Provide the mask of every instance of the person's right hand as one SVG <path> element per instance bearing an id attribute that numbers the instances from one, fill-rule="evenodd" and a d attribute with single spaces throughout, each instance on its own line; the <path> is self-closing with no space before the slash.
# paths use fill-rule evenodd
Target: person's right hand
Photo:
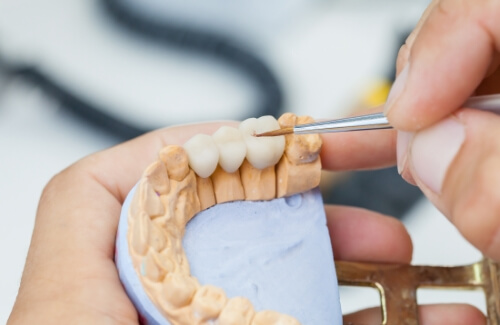
<path id="1" fill-rule="evenodd" d="M 500 115 L 461 107 L 469 96 L 484 94 L 500 93 L 500 1 L 476 0 L 435 0 L 431 4 L 399 53 L 397 64 L 398 75 L 386 105 L 386 115 L 393 126 L 400 131 L 398 137 L 398 167 L 403 177 L 412 183 L 418 185 L 429 199 L 440 209 L 468 240 L 486 256 L 500 261 Z"/>
<path id="2" fill-rule="evenodd" d="M 500 115 L 466 108 L 462 106 L 469 96 L 500 93 L 500 1 L 478 0 L 434 0 L 430 5 L 400 51 L 397 62 L 397 77 L 385 107 L 385 113 L 392 125 L 398 130 L 397 149 L 398 168 L 403 177 L 411 183 L 419 186 L 425 194 L 461 232 L 463 236 L 487 256 L 500 262 Z M 419 324 L 485 324 L 486 320 L 476 308 L 463 304 L 421 306 L 419 310 Z M 374 134 L 367 141 L 365 133 L 339 134 L 335 143 L 355 143 L 368 141 L 375 147 L 388 140 L 388 135 L 383 133 Z M 380 324 L 380 310 L 371 309 L 344 316 L 344 321 L 356 324 Z M 375 148 L 370 159 L 381 162 L 381 154 L 390 152 L 388 148 Z M 333 169 L 344 169 L 342 161 L 331 160 Z M 337 145 L 332 154 L 341 152 L 342 146 Z M 360 168 L 370 167 L 370 163 L 366 161 Z M 369 153 L 371 146 L 365 145 Z"/>

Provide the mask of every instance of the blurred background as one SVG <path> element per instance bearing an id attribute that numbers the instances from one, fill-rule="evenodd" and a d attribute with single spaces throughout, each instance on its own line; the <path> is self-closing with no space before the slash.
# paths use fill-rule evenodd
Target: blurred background
<path id="1" fill-rule="evenodd" d="M 16 296 L 34 222 L 38 199 L 44 186 L 52 176 L 80 158 L 155 128 L 187 122 L 227 119 L 241 119 L 269 114 L 277 117 L 287 111 L 316 118 L 341 117 L 384 102 L 394 76 L 394 65 L 398 49 L 421 15 L 430 0 L 262 0 L 229 2 L 220 0 L 195 1 L 125 0 L 1 0 L 0 6 L 0 194 L 3 215 L 0 219 L 0 257 L 3 262 L 0 275 L 0 323 L 6 322 Z M 379 170 L 325 175 L 322 189 L 326 202 L 366 207 L 400 218 L 408 228 L 414 242 L 414 264 L 455 265 L 471 263 L 480 259 L 480 254 L 466 242 L 418 190 L 402 181 L 394 168 Z M 418 295 L 419 303 L 446 302 L 468 302 L 486 310 L 482 292 L 445 291 L 420 289 Z M 341 302 L 344 313 L 379 304 L 377 291 L 373 290 L 341 287 Z"/>

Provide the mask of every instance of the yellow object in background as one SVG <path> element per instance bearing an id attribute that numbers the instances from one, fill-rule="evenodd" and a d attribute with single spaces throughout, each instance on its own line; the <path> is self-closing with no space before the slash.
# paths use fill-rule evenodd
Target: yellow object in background
<path id="1" fill-rule="evenodd" d="M 384 104 L 387 98 L 391 88 L 392 84 L 393 83 L 386 79 L 381 79 L 373 82 L 373 84 L 369 86 L 369 90 L 361 99 L 360 106 L 364 108 L 378 106 Z"/>

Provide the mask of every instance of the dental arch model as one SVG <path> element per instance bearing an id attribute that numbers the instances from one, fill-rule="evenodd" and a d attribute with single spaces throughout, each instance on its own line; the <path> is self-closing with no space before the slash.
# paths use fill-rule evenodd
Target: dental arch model
<path id="1" fill-rule="evenodd" d="M 273 311 L 255 311 L 251 302 L 243 297 L 228 298 L 222 289 L 209 284 L 201 285 L 198 280 L 190 275 L 190 267 L 182 245 L 186 224 L 198 213 L 220 203 L 235 201 L 259 201 L 291 196 L 317 187 L 320 181 L 321 165 L 319 154 L 322 142 L 319 135 L 291 135 L 268 138 L 256 138 L 253 134 L 313 121 L 308 117 L 299 117 L 287 112 L 277 120 L 269 116 L 242 121 L 238 129 L 226 126 L 222 127 L 211 136 L 199 133 L 181 146 L 166 146 L 159 153 L 159 159 L 151 164 L 145 171 L 130 202 L 126 240 L 132 265 L 148 297 L 170 324 L 208 324 L 231 325 L 299 324 L 298 320 L 290 316 Z M 123 282 L 120 264 L 117 260 L 118 269 Z M 117 243 L 121 236 L 119 231 Z"/>

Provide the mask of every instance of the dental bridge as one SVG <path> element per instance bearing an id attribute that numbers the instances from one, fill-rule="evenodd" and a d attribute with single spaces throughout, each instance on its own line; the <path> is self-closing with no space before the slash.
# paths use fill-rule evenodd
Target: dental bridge
<path id="1" fill-rule="evenodd" d="M 253 201 L 280 198 L 307 191 L 318 186 L 321 174 L 321 164 L 319 154 L 322 142 L 319 134 L 293 135 L 259 138 L 255 134 L 312 122 L 311 117 L 298 117 L 287 112 L 277 120 L 270 116 L 242 121 L 239 128 L 222 127 L 212 135 L 197 134 L 181 146 L 169 145 L 160 150 L 158 159 L 145 170 L 130 204 L 128 215 L 128 230 L 126 234 L 133 267 L 148 297 L 170 324 L 210 324 L 295 325 L 300 324 L 294 317 L 269 310 L 255 311 L 251 302 L 244 297 L 227 298 L 223 289 L 209 284 L 202 285 L 190 273 L 189 264 L 182 245 L 182 240 L 187 222 L 203 210 L 220 203 L 242 200 Z M 483 289 L 487 299 L 488 325 L 500 325 L 500 264 L 486 258 L 474 264 L 454 267 L 424 266 L 336 261 L 335 266 L 339 284 L 351 286 L 368 286 L 378 289 L 381 299 L 382 324 L 396 324 L 409 325 L 418 324 L 416 290 L 423 287 Z"/>

